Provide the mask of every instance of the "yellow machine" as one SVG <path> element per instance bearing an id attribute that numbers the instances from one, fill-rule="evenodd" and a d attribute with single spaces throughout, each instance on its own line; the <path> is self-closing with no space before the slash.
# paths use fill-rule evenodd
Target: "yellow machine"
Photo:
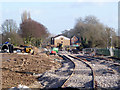
<path id="1" fill-rule="evenodd" d="M 33 49 L 29 46 L 25 46 L 24 49 L 25 52 L 28 53 L 34 54 L 34 53 Z"/>
<path id="2" fill-rule="evenodd" d="M 31 49 L 32 48 L 25 48 L 25 52 L 28 53 L 30 53 Z"/>

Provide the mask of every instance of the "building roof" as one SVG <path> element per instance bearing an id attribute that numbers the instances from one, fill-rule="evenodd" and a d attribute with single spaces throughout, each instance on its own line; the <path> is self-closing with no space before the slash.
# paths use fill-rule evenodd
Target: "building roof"
<path id="1" fill-rule="evenodd" d="M 64 36 L 61 34 L 54 36 L 54 38 L 61 36 Z"/>
<path id="2" fill-rule="evenodd" d="M 74 36 L 71 37 L 71 39 L 75 37 L 78 39 L 80 38 L 78 37 L 74 35 Z"/>
<path id="3" fill-rule="evenodd" d="M 59 39 L 60 36 L 62 39 L 62 37 L 66 39 L 69 39 L 70 41 L 70 38 L 66 37 L 61 34 L 58 35 L 52 38 Z"/>

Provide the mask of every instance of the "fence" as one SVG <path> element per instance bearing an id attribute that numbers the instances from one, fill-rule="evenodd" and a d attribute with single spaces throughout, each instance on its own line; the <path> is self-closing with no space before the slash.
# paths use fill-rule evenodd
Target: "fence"
<path id="1" fill-rule="evenodd" d="M 109 49 L 96 49 L 96 54 L 108 56 L 110 56 L 110 53 Z"/>
<path id="2" fill-rule="evenodd" d="M 114 57 L 119 58 L 120 58 L 120 49 L 116 49 L 112 52 L 114 52 Z"/>
<path id="3" fill-rule="evenodd" d="M 99 48 L 100 49 L 96 48 L 86 48 L 82 50 L 85 52 L 89 52 L 90 53 L 94 51 L 97 53 L 95 54 L 101 55 L 110 56 L 110 50 L 106 48 L 101 49 Z M 114 55 L 113 57 L 118 58 L 120 58 L 120 49 L 113 49 Z"/>

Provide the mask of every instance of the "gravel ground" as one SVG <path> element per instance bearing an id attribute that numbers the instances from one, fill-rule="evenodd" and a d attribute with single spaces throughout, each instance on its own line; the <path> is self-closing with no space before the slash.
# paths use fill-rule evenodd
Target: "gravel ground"
<path id="1" fill-rule="evenodd" d="M 69 80 L 65 84 L 66 86 L 64 87 L 83 88 L 91 88 L 92 86 L 92 82 L 91 69 L 82 62 L 78 60 L 72 58 L 71 60 L 67 59 L 68 60 L 63 60 L 63 59 L 56 56 L 47 56 L 41 55 L 41 56 L 37 54 L 38 55 L 27 57 L 30 55 L 22 56 L 20 55 L 14 56 L 14 54 L 10 56 L 7 54 L 8 56 L 5 55 L 5 57 L 3 56 L 2 68 L 9 68 L 14 71 L 16 70 L 19 71 L 25 71 L 29 72 L 38 73 L 38 74 L 31 75 L 27 74 L 23 74 L 19 73 L 11 72 L 8 70 L 3 70 L 2 75 L 3 73 L 3 84 L 4 88 L 16 86 L 19 84 L 21 84 L 33 87 L 42 88 L 57 88 L 62 86 L 64 82 L 69 78 Z M 95 79 L 97 82 L 97 87 L 100 88 L 113 88 L 115 89 L 120 87 L 120 82 L 119 84 L 120 78 L 119 80 L 120 70 L 120 66 L 115 64 L 114 62 L 110 60 L 106 60 L 98 58 L 79 56 L 80 57 L 88 60 L 95 72 Z M 70 53 L 60 51 L 60 54 L 68 54 Z M 72 71 L 74 73 L 71 78 L 68 77 L 70 77 L 72 73 Z M 60 62 L 62 66 L 61 68 L 60 66 Z M 74 67 L 76 67 L 75 68 L 74 72 L 73 71 Z M 74 64 L 75 62 L 76 66 Z M 53 58 L 54 57 L 56 58 Z M 41 87 L 38 87 L 39 86 Z"/>
<path id="2" fill-rule="evenodd" d="M 41 88 L 56 88 L 61 87 L 63 83 L 67 80 L 70 75 L 72 74 L 74 66 L 74 63 L 68 59 L 64 60 L 56 60 L 62 64 L 62 67 L 57 70 L 53 71 L 46 72 L 38 78 L 39 82 L 40 83 L 42 83 L 40 84 L 44 86 Z"/>
<path id="3" fill-rule="evenodd" d="M 106 60 L 99 58 L 95 58 L 91 57 L 87 58 L 89 57 L 78 56 L 80 57 L 88 60 L 89 62 L 92 66 L 96 76 L 95 77 L 96 82 L 97 80 L 97 84 L 98 88 L 112 88 L 113 89 L 120 88 L 120 82 L 119 84 L 120 78 L 119 79 L 120 74 L 120 68 L 119 64 L 118 66 L 114 64 L 114 62 L 110 60 Z"/>
<path id="4" fill-rule="evenodd" d="M 90 68 L 86 66 L 87 65 L 82 62 L 76 59 L 71 58 L 71 57 L 68 57 L 72 59 L 71 60 L 75 63 L 75 68 L 74 72 L 72 76 L 65 85 L 65 86 L 69 87 L 78 88 L 92 88 L 92 80 L 91 69 Z"/>
<path id="5" fill-rule="evenodd" d="M 113 61 L 99 58 L 95 58 L 88 56 L 79 56 L 83 59 L 86 59 L 87 60 L 89 64 L 91 64 L 92 67 L 95 73 L 95 79 L 97 82 L 97 87 L 100 88 L 111 88 L 116 89 L 116 88 L 118 89 L 120 85 L 119 80 L 120 82 L 119 78 L 120 72 L 120 66 L 115 65 L 115 63 Z M 89 67 L 88 67 L 83 63 L 82 62 L 75 59 L 71 59 L 76 65 L 75 69 L 74 74 L 68 81 L 65 85 L 66 87 L 81 88 L 91 88 L 92 84 L 92 80 L 91 71 Z M 48 88 L 55 88 L 60 87 L 69 76 L 68 75 L 72 74 L 71 69 L 66 68 L 66 66 L 68 66 L 69 61 L 65 63 L 66 62 L 62 61 L 60 62 L 65 66 L 60 69 L 53 72 L 48 72 L 43 75 L 39 78 L 40 81 L 43 86 L 43 87 Z M 65 55 L 63 54 L 70 54 L 66 52 L 62 52 L 62 51 L 58 53 Z"/>

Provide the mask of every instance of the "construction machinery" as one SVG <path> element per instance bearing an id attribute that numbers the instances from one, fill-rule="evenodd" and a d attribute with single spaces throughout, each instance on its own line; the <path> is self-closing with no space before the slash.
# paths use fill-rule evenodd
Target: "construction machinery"
<path id="1" fill-rule="evenodd" d="M 29 53 L 31 53 L 33 56 L 34 52 L 31 46 L 24 46 L 24 52 Z"/>

